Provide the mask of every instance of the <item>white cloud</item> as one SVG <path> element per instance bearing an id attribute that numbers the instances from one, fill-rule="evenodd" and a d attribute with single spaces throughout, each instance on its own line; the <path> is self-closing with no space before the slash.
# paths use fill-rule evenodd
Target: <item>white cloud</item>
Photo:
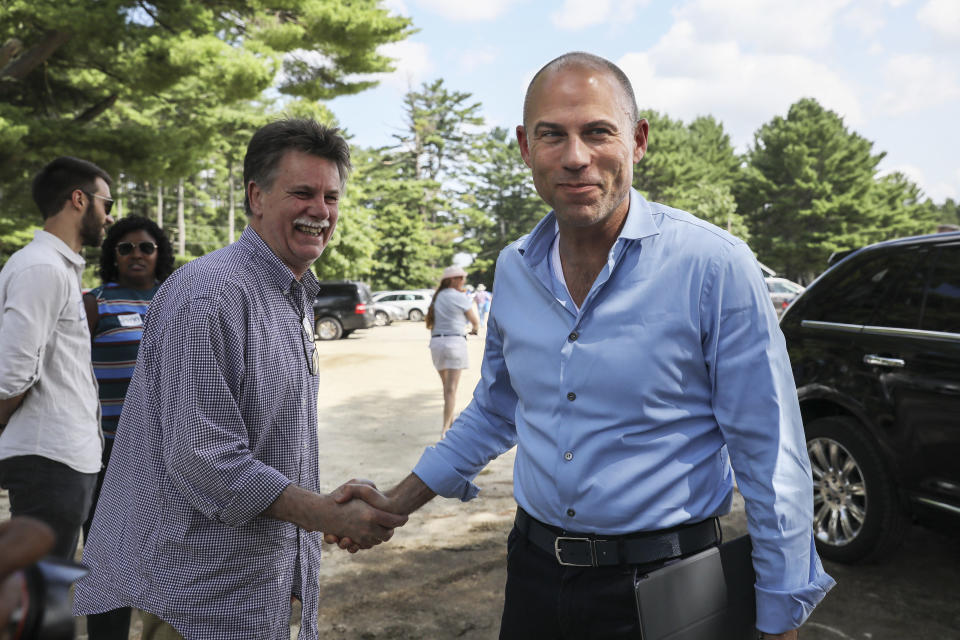
<path id="1" fill-rule="evenodd" d="M 708 42 L 690 23 L 678 22 L 650 51 L 627 54 L 617 61 L 631 79 L 641 108 L 650 107 L 686 121 L 701 115 L 712 114 L 722 122 L 737 146 L 741 148 L 751 141 L 753 132 L 775 114 L 784 115 L 791 104 L 804 97 L 814 97 L 825 107 L 840 114 L 848 126 L 857 126 L 864 121 L 860 103 L 852 87 L 828 66 L 804 56 L 793 54 L 758 54 L 745 51 L 734 41 Z"/>
<path id="2" fill-rule="evenodd" d="M 875 0 L 868 0 L 851 6 L 841 14 L 839 19 L 842 24 L 864 36 L 871 36 L 877 34 L 886 24 L 885 12 L 878 10 Z"/>
<path id="3" fill-rule="evenodd" d="M 960 45 L 960 3 L 955 0 L 930 0 L 917 12 L 917 20 L 940 36 L 955 43 Z"/>
<path id="4" fill-rule="evenodd" d="M 481 21 L 491 21 L 502 15 L 511 5 L 516 4 L 518 0 L 416 0 L 417 5 L 424 9 L 428 10 L 451 20 L 468 22 Z"/>
<path id="5" fill-rule="evenodd" d="M 902 164 L 882 170 L 879 175 L 887 175 L 896 172 L 900 172 L 921 188 L 924 197 L 931 198 L 934 202 L 943 203 L 948 197 L 957 200 L 960 194 L 957 184 L 944 181 L 930 181 L 921 168 L 911 164 Z M 960 169 L 956 169 L 956 175 L 960 182 Z"/>
<path id="6" fill-rule="evenodd" d="M 784 2 L 780 0 L 694 0 L 675 11 L 677 20 L 690 22 L 700 36 L 708 40 L 735 41 L 745 49 L 772 52 L 793 52 L 821 50 L 831 43 L 839 12 L 849 4 L 851 0 L 807 0 L 803 2 Z"/>
<path id="7" fill-rule="evenodd" d="M 566 30 L 577 30 L 611 22 L 625 24 L 632 21 L 636 9 L 650 4 L 648 0 L 565 0 L 564 5 L 550 16 L 552 22 L 558 28 Z"/>
<path id="8" fill-rule="evenodd" d="M 895 56 L 887 61 L 884 71 L 884 84 L 886 89 L 881 96 L 881 106 L 887 114 L 896 116 L 940 106 L 948 102 L 960 101 L 960 84 L 956 68 L 950 61 L 923 55 L 910 54 Z"/>
<path id="9" fill-rule="evenodd" d="M 387 73 L 380 73 L 360 76 L 365 79 L 379 80 L 384 85 L 405 92 L 410 88 L 418 85 L 434 71 L 434 65 L 430 57 L 428 45 L 407 40 L 383 45 L 377 48 L 379 53 L 394 59 L 395 72 Z"/>
<path id="10" fill-rule="evenodd" d="M 472 71 L 479 67 L 493 63 L 498 57 L 497 51 L 492 47 L 484 47 L 486 48 L 466 50 L 462 53 L 459 60 L 461 69 L 466 72 Z"/>
<path id="11" fill-rule="evenodd" d="M 396 15 L 408 17 L 410 16 L 409 9 L 403 0 L 383 0 L 382 4 L 384 8 Z"/>

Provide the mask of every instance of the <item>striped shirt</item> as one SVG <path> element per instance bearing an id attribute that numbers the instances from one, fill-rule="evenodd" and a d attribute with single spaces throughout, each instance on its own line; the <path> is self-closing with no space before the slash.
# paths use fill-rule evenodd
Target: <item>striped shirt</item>
<path id="1" fill-rule="evenodd" d="M 133 373 L 143 329 L 143 320 L 157 287 L 144 290 L 130 289 L 111 282 L 92 290 L 89 295 L 97 299 L 99 318 L 92 337 L 92 353 L 94 372 L 98 382 L 101 408 L 101 423 L 105 438 L 113 438 L 115 433 L 129 384 Z"/>
<path id="2" fill-rule="evenodd" d="M 306 356 L 314 348 L 301 324 L 319 287 L 310 271 L 299 281 L 249 226 L 237 242 L 182 266 L 161 285 L 147 314 L 140 350 L 83 560 L 91 573 L 77 581 L 74 610 L 80 616 L 129 605 L 153 613 L 173 625 L 185 638 L 283 640 L 289 639 L 290 595 L 297 594 L 303 603 L 301 639 L 317 639 L 318 576 L 322 533 L 302 531 L 293 524 L 260 516 L 291 482 L 311 491 L 318 491 L 317 377 L 310 375 Z"/>

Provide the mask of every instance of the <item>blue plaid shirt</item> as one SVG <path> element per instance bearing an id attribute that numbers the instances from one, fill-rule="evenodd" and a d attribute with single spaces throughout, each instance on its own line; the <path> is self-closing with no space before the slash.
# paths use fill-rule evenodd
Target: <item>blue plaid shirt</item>
<path id="1" fill-rule="evenodd" d="M 154 613 L 174 626 L 186 638 L 289 639 L 290 595 L 297 594 L 303 602 L 302 638 L 317 638 L 318 576 L 322 534 L 305 532 L 293 524 L 260 516 L 291 482 L 312 491 L 318 490 L 317 378 L 310 374 L 306 358 L 313 348 L 301 319 L 312 319 L 312 303 L 318 284 L 310 271 L 299 282 L 252 228 L 246 228 L 238 242 L 193 261 L 176 271 L 159 289 L 148 311 L 140 351 L 83 561 L 91 572 L 76 584 L 75 613 L 84 615 L 128 605 Z"/>

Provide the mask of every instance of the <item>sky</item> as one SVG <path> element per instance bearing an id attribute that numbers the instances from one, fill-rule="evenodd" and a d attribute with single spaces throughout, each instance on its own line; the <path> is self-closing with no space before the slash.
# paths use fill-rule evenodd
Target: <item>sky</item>
<path id="1" fill-rule="evenodd" d="M 568 51 L 584 50 L 618 63 L 632 81 L 640 109 L 653 109 L 687 123 L 701 115 L 711 115 L 723 124 L 738 152 L 751 146 L 756 129 L 776 116 L 785 116 L 791 103 L 809 96 L 840 115 L 849 129 L 874 142 L 874 152 L 887 152 L 879 167 L 881 173 L 900 171 L 908 175 L 935 202 L 960 197 L 960 0 L 383 0 L 392 13 L 410 17 L 419 31 L 405 41 L 382 46 L 381 52 L 395 60 L 395 72 L 373 76 L 381 85 L 360 94 L 335 98 L 328 105 L 359 146 L 391 146 L 404 127 L 403 94 L 439 77 L 450 90 L 468 92 L 479 104 L 487 125 L 513 128 L 520 123 L 523 97 L 529 80 L 544 63 Z M 656 130 L 650 132 L 650 145 L 656 145 Z"/>

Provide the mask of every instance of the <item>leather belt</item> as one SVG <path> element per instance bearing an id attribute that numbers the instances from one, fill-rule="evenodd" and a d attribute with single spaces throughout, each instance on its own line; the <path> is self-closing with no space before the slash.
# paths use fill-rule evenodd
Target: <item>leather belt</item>
<path id="1" fill-rule="evenodd" d="M 432 337 L 455 337 L 453 336 L 460 337 L 467 337 L 463 334 L 432 334 L 431 338 Z"/>
<path id="2" fill-rule="evenodd" d="M 657 531 L 615 536 L 601 536 L 569 532 L 540 522 L 518 507 L 515 523 L 518 530 L 533 544 L 556 558 L 560 565 L 589 567 L 610 566 L 625 564 L 649 564 L 689 555 L 718 544 L 721 540 L 718 518 L 712 518 L 698 523 Z"/>

